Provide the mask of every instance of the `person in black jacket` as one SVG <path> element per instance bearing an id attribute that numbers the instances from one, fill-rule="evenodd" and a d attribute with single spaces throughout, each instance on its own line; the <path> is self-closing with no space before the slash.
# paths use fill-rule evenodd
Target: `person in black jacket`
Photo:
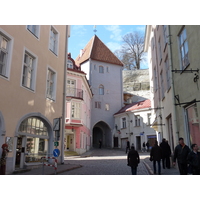
<path id="1" fill-rule="evenodd" d="M 169 170 L 170 166 L 170 161 L 171 151 L 170 147 L 165 138 L 164 137 L 160 145 L 160 146 L 162 150 L 162 162 L 163 168 L 164 170 L 166 166 Z"/>
<path id="2" fill-rule="evenodd" d="M 162 150 L 160 146 L 158 146 L 158 143 L 156 139 L 155 142 L 155 143 L 151 150 L 150 155 L 150 160 L 154 162 L 153 163 L 154 174 L 156 174 L 156 161 L 158 165 L 158 174 L 161 175 L 161 166 L 160 162 L 162 158 Z"/>
<path id="3" fill-rule="evenodd" d="M 137 175 L 137 169 L 138 165 L 140 162 L 140 158 L 138 153 L 135 149 L 133 145 L 132 144 L 131 149 L 128 153 L 127 160 L 128 163 L 126 164 L 131 167 L 132 176 L 133 175 Z"/>
<path id="4" fill-rule="evenodd" d="M 189 146 L 185 145 L 184 140 L 183 138 L 179 138 L 179 146 L 178 144 L 175 148 L 173 162 L 174 167 L 176 164 L 176 159 L 177 159 L 179 171 L 180 173 L 180 175 L 187 175 L 188 171 L 188 169 L 187 164 L 188 166 L 187 159 L 188 155 L 190 152 Z"/>
<path id="5" fill-rule="evenodd" d="M 192 144 L 191 146 L 192 150 L 188 155 L 188 164 L 190 165 L 192 172 L 193 175 L 200 175 L 200 152 L 198 152 L 198 148 L 197 144 Z"/>

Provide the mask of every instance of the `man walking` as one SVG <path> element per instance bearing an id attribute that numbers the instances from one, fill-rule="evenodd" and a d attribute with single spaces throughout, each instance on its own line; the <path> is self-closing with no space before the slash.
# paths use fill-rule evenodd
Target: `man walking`
<path id="1" fill-rule="evenodd" d="M 187 159 L 188 155 L 190 152 L 190 150 L 188 146 L 184 143 L 184 139 L 182 138 L 183 137 L 179 138 L 179 146 L 178 144 L 175 148 L 173 162 L 174 167 L 176 164 L 176 159 L 177 159 L 179 171 L 180 173 L 180 175 L 187 175 L 188 171 L 187 164 Z"/>
<path id="2" fill-rule="evenodd" d="M 137 169 L 138 165 L 140 162 L 139 154 L 138 153 L 135 149 L 133 145 L 132 144 L 131 149 L 128 153 L 127 160 L 128 163 L 126 164 L 131 167 L 132 176 L 133 175 L 137 175 Z"/>
<path id="3" fill-rule="evenodd" d="M 156 139 L 155 142 L 155 143 L 151 150 L 150 155 L 150 160 L 154 162 L 153 163 L 154 174 L 156 174 L 156 162 L 158 165 L 158 174 L 161 175 L 161 166 L 160 162 L 162 157 L 162 151 L 161 147 L 158 146 L 158 143 Z"/>
<path id="4" fill-rule="evenodd" d="M 171 151 L 170 147 L 167 142 L 165 138 L 163 138 L 161 143 L 160 146 L 162 150 L 162 161 L 163 169 L 165 169 L 165 167 L 170 168 L 170 159 Z"/>
<path id="5" fill-rule="evenodd" d="M 129 140 L 127 140 L 126 151 L 126 155 L 127 153 L 130 149 L 130 144 Z"/>
<path id="6" fill-rule="evenodd" d="M 197 144 L 192 144 L 191 146 L 192 150 L 188 155 L 188 163 L 190 166 L 192 170 L 192 174 L 195 175 L 200 175 L 200 152 L 198 152 L 198 148 Z"/>

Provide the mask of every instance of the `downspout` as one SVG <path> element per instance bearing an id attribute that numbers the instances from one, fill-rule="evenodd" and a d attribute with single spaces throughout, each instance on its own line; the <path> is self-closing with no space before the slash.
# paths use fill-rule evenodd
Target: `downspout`
<path id="1" fill-rule="evenodd" d="M 178 141 L 179 135 L 179 133 L 177 129 L 177 116 L 175 104 L 175 96 L 174 81 L 172 70 L 173 69 L 172 54 L 171 39 L 170 25 L 168 25 L 168 32 L 169 42 L 170 48 L 168 48 L 169 61 L 170 73 L 171 80 L 172 96 L 172 100 L 173 110 L 174 126 L 174 130 L 176 134 L 176 141 Z M 175 143 L 175 141 L 173 142 Z M 175 144 L 173 145 L 175 146 Z"/>
<path id="2" fill-rule="evenodd" d="M 65 52 L 64 69 L 64 75 L 63 92 L 63 97 L 62 114 L 62 129 L 61 146 L 61 164 L 64 164 L 64 143 L 65 127 L 65 122 L 66 106 L 66 88 L 67 72 L 67 67 L 68 51 L 68 25 L 66 25 L 66 35 L 65 48 Z"/>

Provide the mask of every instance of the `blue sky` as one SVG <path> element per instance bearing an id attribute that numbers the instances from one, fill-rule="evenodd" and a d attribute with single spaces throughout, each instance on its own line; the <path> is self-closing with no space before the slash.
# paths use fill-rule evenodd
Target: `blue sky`
<path id="1" fill-rule="evenodd" d="M 145 25 L 96 25 L 96 30 L 97 30 L 96 34 L 103 43 L 113 52 L 118 49 L 120 49 L 120 47 L 122 43 L 122 36 L 126 35 L 128 33 L 135 31 L 140 31 L 144 33 L 145 31 Z M 89 41 L 94 35 L 94 25 L 71 25 L 71 29 L 68 47 L 68 52 L 70 52 L 73 59 L 75 59 L 79 54 L 80 53 L 80 49 L 83 49 Z"/>

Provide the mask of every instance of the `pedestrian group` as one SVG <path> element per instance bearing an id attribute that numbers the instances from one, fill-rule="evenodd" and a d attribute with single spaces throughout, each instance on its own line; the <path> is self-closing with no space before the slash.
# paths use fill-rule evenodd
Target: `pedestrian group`
<path id="1" fill-rule="evenodd" d="M 177 163 L 180 175 L 185 175 L 189 174 L 196 175 L 200 175 L 200 152 L 198 152 L 198 145 L 196 144 L 192 144 L 191 146 L 191 150 L 184 142 L 184 140 L 181 136 L 179 139 L 179 144 L 175 147 L 174 152 L 173 159 L 172 157 L 173 165 L 174 167 Z M 171 150 L 167 140 L 164 137 L 162 141 L 159 146 L 157 140 L 155 140 L 154 145 L 151 149 L 150 152 L 150 161 L 154 162 L 153 163 L 153 166 L 154 174 L 158 174 L 161 175 L 161 159 L 162 161 L 162 166 L 164 170 L 165 168 L 170 169 L 170 164 Z M 127 158 L 127 165 L 131 167 L 132 176 L 137 174 L 137 169 L 138 165 L 140 162 L 140 158 L 138 153 L 135 149 L 133 143 L 130 150 L 130 144 L 128 140 L 127 141 L 126 153 L 128 153 Z M 149 150 L 149 142 L 146 143 L 146 145 L 144 141 L 143 145 L 142 152 L 146 152 L 145 144 L 147 148 L 147 153 Z"/>

